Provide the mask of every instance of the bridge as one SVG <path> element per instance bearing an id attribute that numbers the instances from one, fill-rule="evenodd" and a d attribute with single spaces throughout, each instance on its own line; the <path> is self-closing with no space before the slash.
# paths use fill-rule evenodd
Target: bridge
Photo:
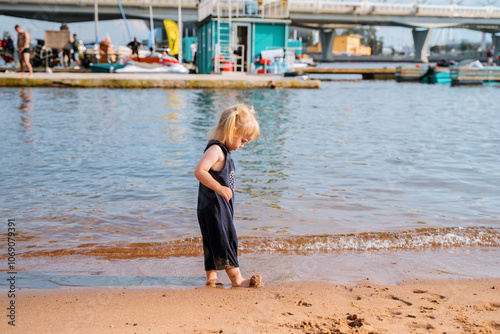
<path id="1" fill-rule="evenodd" d="M 333 45 L 333 29 L 359 25 L 382 26 L 396 26 L 412 28 L 415 50 L 415 61 L 427 62 L 427 50 L 432 28 L 463 28 L 491 33 L 493 42 L 498 50 L 500 46 L 500 38 L 494 34 L 500 31 L 500 7 L 489 6 L 462 6 L 454 4 L 447 5 L 425 4 L 416 2 L 408 3 L 387 3 L 364 1 L 349 2 L 325 0 L 290 0 L 289 5 L 289 15 L 293 25 L 315 28 L 320 30 L 320 38 L 323 46 L 322 59 L 328 59 L 332 57 L 330 51 Z"/>
<path id="2" fill-rule="evenodd" d="M 272 3 L 278 3 L 285 8 L 281 17 L 291 19 L 292 25 L 319 29 L 323 52 L 322 57 L 326 59 L 330 58 L 335 28 L 342 28 L 359 25 L 383 26 L 397 26 L 411 28 L 414 40 L 416 61 L 426 61 L 426 51 L 432 29 L 449 27 L 469 29 L 491 33 L 493 42 L 500 50 L 500 36 L 495 35 L 500 29 L 500 7 L 489 6 L 474 6 L 426 4 L 417 2 L 403 3 L 372 2 L 367 0 L 357 1 L 323 0 L 261 0 L 261 6 Z M 77 22 L 94 20 L 94 6 L 97 1 L 99 11 L 99 20 L 120 19 L 121 15 L 116 0 L 46 0 L 42 2 L 33 0 L 0 0 L 0 14 L 33 19 L 58 22 Z M 145 20 L 149 27 L 149 9 L 154 8 L 155 27 L 160 26 L 163 19 L 177 20 L 178 0 L 121 0 L 127 18 Z M 250 3 L 258 1 L 240 0 L 202 0 L 181 0 L 183 22 L 196 22 L 200 19 L 197 6 L 227 8 L 238 13 Z"/>

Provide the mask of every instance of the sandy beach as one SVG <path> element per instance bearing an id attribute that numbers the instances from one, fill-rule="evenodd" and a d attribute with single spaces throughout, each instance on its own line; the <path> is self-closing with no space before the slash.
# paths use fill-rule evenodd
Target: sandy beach
<path id="1" fill-rule="evenodd" d="M 5 333 L 267 333 L 500 333 L 500 279 L 462 280 L 419 280 L 415 279 L 392 286 L 381 286 L 368 279 L 352 286 L 318 282 L 294 282 L 268 284 L 260 288 L 231 288 L 226 285 L 213 288 L 203 286 L 187 289 L 89 288 L 72 288 L 41 290 L 21 290 L 16 296 L 17 311 L 15 329 L 4 319 L 0 325 L 0 332 Z M 0 301 L 5 307 L 9 301 L 6 295 L 2 294 Z"/>

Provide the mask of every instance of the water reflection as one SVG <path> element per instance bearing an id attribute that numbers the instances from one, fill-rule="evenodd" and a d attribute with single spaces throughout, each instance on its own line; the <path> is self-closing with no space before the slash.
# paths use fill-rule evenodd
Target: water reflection
<path id="1" fill-rule="evenodd" d="M 24 88 L 24 87 L 19 90 L 19 95 L 21 102 L 19 106 L 19 110 L 21 111 L 21 123 L 24 128 L 27 132 L 32 129 L 32 118 L 31 114 L 33 110 L 33 88 Z"/>
<path id="2" fill-rule="evenodd" d="M 186 110 L 186 105 L 182 91 L 171 90 L 167 92 L 167 95 L 164 99 L 166 103 L 164 114 L 161 118 L 162 120 L 167 122 L 167 125 L 164 125 L 164 132 L 168 134 L 168 138 L 169 142 L 181 142 L 186 140 L 185 136 L 186 128 L 182 125 L 183 117 L 181 116 L 182 112 Z"/>

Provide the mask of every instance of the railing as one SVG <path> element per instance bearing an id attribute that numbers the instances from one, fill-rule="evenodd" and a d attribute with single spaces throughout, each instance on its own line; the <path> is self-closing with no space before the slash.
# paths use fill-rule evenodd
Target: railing
<path id="1" fill-rule="evenodd" d="M 94 0 L 46 0 L 42 1 L 30 0 L 0 0 L 0 3 L 7 3 L 15 5 L 22 4 L 28 4 L 44 6 L 55 5 L 63 5 L 86 6 L 94 6 Z M 177 8 L 179 0 L 121 0 L 122 5 L 125 7 L 149 7 L 150 4 L 154 7 L 162 7 Z M 181 0 L 183 8 L 196 8 L 199 1 L 197 0 Z M 113 6 L 117 6 L 117 0 L 98 0 L 98 5 Z"/>
<path id="2" fill-rule="evenodd" d="M 265 0 L 261 1 L 243 0 L 203 0 L 198 7 L 198 20 L 201 21 L 210 15 L 214 16 L 238 18 L 243 17 L 268 18 L 275 19 L 289 18 L 288 1 L 280 0 Z M 220 9 L 220 14 L 217 16 L 217 8 L 218 4 Z"/>
<path id="3" fill-rule="evenodd" d="M 416 1 L 411 3 L 392 4 L 380 2 L 360 1 L 316 0 L 265 0 L 261 1 L 241 0 L 220 0 L 222 4 L 232 2 L 233 12 L 233 17 L 247 17 L 251 16 L 263 18 L 288 18 L 290 12 L 323 13 L 327 14 L 386 15 L 417 16 L 468 18 L 500 18 L 500 7 L 486 6 L 472 6 L 420 4 Z M 0 3 L 15 5 L 24 4 L 44 6 L 94 6 L 94 0 L 46 0 L 42 1 L 30 0 L 0 0 Z M 121 0 L 123 7 L 148 7 L 177 8 L 179 0 Z M 205 0 L 200 3 L 196 0 L 181 0 L 182 8 L 198 8 L 199 21 L 214 13 L 217 0 Z M 98 0 L 98 5 L 111 6 L 117 6 L 116 0 Z"/>
<path id="4" fill-rule="evenodd" d="M 362 1 L 343 1 L 321 0 L 288 0 L 288 8 L 290 12 L 297 12 L 335 14 L 378 15 L 424 16 L 430 17 L 483 18 L 500 18 L 500 7 L 486 6 L 475 6 L 443 5 L 421 4 L 417 2 L 403 4 Z"/>
<path id="5" fill-rule="evenodd" d="M 244 72 L 244 63 L 245 47 L 241 44 L 237 44 L 234 48 L 230 48 L 230 54 L 222 52 L 219 44 L 215 44 L 214 68 L 214 72 L 219 73 L 223 71 L 232 72 Z M 226 66 L 230 64 L 232 65 L 232 69 L 230 71 Z M 236 55 L 233 51 L 238 51 Z"/>

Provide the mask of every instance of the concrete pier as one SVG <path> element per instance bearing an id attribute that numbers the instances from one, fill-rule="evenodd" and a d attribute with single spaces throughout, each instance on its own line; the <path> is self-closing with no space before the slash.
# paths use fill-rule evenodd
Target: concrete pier
<path id="1" fill-rule="evenodd" d="M 27 79 L 28 72 L 25 79 L 21 79 L 19 73 L 0 73 L 0 87 L 62 87 L 85 88 L 132 88 L 141 89 L 152 88 L 175 89 L 245 89 L 268 88 L 295 88 L 318 89 L 322 83 L 318 80 L 305 80 L 301 77 L 287 78 L 275 75 L 249 75 L 233 73 L 220 75 L 144 74 L 90 73 L 35 73 L 33 78 Z"/>

